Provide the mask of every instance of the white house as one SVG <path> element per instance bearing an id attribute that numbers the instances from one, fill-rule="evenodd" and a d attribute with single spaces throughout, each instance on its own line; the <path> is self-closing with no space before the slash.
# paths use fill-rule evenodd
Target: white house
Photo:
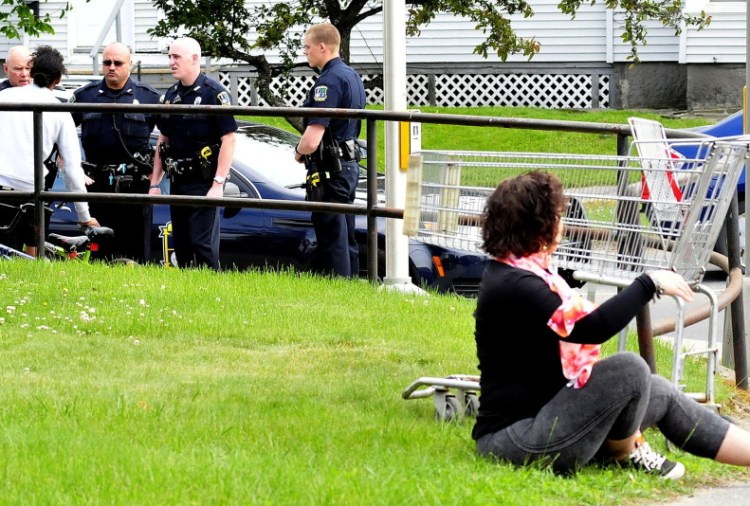
<path id="1" fill-rule="evenodd" d="M 574 20 L 558 11 L 557 0 L 532 0 L 535 16 L 529 19 L 513 17 L 513 27 L 520 36 L 537 38 L 542 51 L 529 62 L 523 56 L 511 56 L 505 63 L 495 56 L 484 59 L 472 50 L 484 37 L 470 21 L 441 14 L 416 37 L 408 37 L 406 47 L 410 100 L 415 106 L 430 103 L 441 105 L 521 105 L 582 108 L 596 107 L 713 108 L 739 108 L 745 77 L 745 2 L 731 1 L 690 0 L 686 7 L 691 14 L 705 10 L 714 20 L 703 32 L 689 26 L 679 35 L 655 22 L 649 24 L 648 44 L 638 49 L 641 63 L 633 66 L 628 58 L 631 48 L 619 38 L 620 16 L 600 3 L 582 6 Z M 32 47 L 41 44 L 53 45 L 66 55 L 71 76 L 90 74 L 99 69 L 93 62 L 101 51 L 97 45 L 120 39 L 132 48 L 135 60 L 141 62 L 140 77 L 160 86 L 172 81 L 170 75 L 165 77 L 167 41 L 151 39 L 146 33 L 161 15 L 148 0 L 72 0 L 73 10 L 60 20 L 59 15 L 66 1 L 49 0 L 40 4 L 41 13 L 52 13 L 56 33 L 35 38 L 27 37 L 22 42 Z M 382 16 L 374 16 L 356 26 L 351 43 L 351 63 L 370 81 L 375 82 L 382 72 L 383 54 Z M 255 103 L 252 92 L 252 73 L 241 65 L 224 67 L 221 77 L 242 104 Z M 0 38 L 0 58 L 17 42 Z M 370 102 L 382 99 L 382 91 L 376 86 L 368 90 Z M 290 106 L 298 103 L 302 96 L 290 96 Z M 299 79 L 310 80 L 310 75 L 300 75 Z M 251 3 L 270 0 L 246 0 Z M 275 54 L 266 54 L 273 62 Z"/>

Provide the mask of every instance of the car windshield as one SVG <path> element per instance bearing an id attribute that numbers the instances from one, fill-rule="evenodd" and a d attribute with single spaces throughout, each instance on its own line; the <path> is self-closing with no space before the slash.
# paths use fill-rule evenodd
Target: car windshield
<path id="1" fill-rule="evenodd" d="M 299 139 L 298 135 L 275 128 L 263 125 L 242 126 L 237 132 L 234 158 L 241 161 L 260 174 L 264 179 L 282 187 L 290 188 L 299 187 L 304 184 L 306 171 L 304 165 L 296 162 L 294 158 L 294 149 Z"/>

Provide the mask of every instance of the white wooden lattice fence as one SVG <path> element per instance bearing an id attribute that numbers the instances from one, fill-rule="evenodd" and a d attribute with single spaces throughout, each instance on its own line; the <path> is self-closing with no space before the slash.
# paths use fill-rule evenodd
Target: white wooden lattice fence
<path id="1" fill-rule="evenodd" d="M 410 106 L 435 106 L 458 107 L 493 106 L 555 108 L 610 108 L 610 74 L 571 73 L 516 73 L 494 74 L 462 74 L 437 73 L 433 74 L 412 74 L 407 76 L 407 99 Z M 257 93 L 254 87 L 255 76 L 247 72 L 226 71 L 219 74 L 220 81 L 230 90 L 237 105 L 268 105 Z M 314 81 L 314 75 L 292 75 L 287 78 L 278 76 L 272 83 L 272 89 L 286 97 L 286 105 L 292 107 L 300 106 Z M 384 95 L 382 84 L 368 85 L 369 81 L 382 82 L 380 74 L 364 74 L 368 104 L 383 105 Z"/>

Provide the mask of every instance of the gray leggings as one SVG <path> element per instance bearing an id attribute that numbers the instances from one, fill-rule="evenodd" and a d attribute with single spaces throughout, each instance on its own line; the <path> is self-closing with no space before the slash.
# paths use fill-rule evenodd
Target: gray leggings
<path id="1" fill-rule="evenodd" d="M 661 376 L 651 374 L 647 364 L 636 354 L 625 352 L 608 357 L 595 364 L 590 378 L 584 388 L 576 389 L 565 387 L 542 408 L 534 418 L 520 420 L 497 432 L 485 435 L 476 441 L 479 454 L 507 460 L 517 465 L 524 465 L 537 461 L 550 464 L 555 472 L 567 474 L 598 458 L 605 440 L 623 440 L 640 430 L 655 426 L 675 445 L 694 455 L 710 458 L 715 458 L 730 424 L 717 414 L 678 391 L 674 385 Z"/>

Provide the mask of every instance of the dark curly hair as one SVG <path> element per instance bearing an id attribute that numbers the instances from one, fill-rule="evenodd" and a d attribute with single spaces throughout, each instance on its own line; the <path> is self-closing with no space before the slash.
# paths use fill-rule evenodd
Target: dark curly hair
<path id="1" fill-rule="evenodd" d="M 484 251 L 495 257 L 504 258 L 511 255 L 522 257 L 535 253 L 554 242 L 557 234 L 557 225 L 566 206 L 566 202 L 561 181 L 555 176 L 543 171 L 531 171 L 501 182 L 487 201 L 483 215 L 482 235 Z"/>
<path id="2" fill-rule="evenodd" d="M 67 70 L 63 62 L 64 58 L 60 52 L 52 47 L 47 45 L 43 45 L 38 47 L 32 55 L 32 65 L 30 70 L 30 74 L 35 85 L 45 88 L 50 88 L 60 80 Z"/>

